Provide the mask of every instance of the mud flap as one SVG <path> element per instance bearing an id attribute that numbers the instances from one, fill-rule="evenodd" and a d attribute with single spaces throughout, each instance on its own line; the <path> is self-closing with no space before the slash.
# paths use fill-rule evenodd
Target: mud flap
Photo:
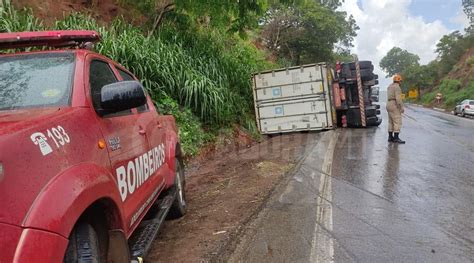
<path id="1" fill-rule="evenodd" d="M 127 240 L 123 231 L 118 229 L 116 230 L 110 230 L 109 233 L 108 262 L 131 262 L 131 260 L 129 248 Z"/>

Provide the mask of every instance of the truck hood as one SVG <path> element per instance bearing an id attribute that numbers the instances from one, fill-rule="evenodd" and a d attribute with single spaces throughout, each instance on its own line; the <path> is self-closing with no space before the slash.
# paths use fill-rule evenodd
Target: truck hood
<path id="1" fill-rule="evenodd" d="M 78 138 L 76 130 L 87 130 L 84 125 L 90 125 L 94 122 L 87 116 L 92 116 L 88 108 L 49 108 L 30 110 L 0 111 L 0 163 L 1 167 L 0 172 L 0 223 L 23 226 L 24 220 L 38 195 L 53 178 L 68 168 L 79 162 L 83 162 L 91 152 L 80 150 L 76 148 L 89 135 Z M 48 136 L 48 131 L 58 133 L 58 127 L 62 127 L 69 138 L 70 143 L 60 144 L 54 141 L 52 132 Z M 97 136 L 96 130 L 92 129 L 88 132 Z M 78 144 L 72 144 L 74 140 Z M 83 156 L 77 157 L 78 153 Z"/>

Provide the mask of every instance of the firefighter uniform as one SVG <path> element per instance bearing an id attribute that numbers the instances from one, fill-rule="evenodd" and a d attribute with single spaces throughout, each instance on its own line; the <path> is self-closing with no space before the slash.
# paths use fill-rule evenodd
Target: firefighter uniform
<path id="1" fill-rule="evenodd" d="M 389 119 L 388 129 L 389 135 L 388 142 L 406 143 L 399 138 L 399 136 L 402 124 L 402 114 L 404 111 L 404 107 L 401 96 L 401 87 L 400 89 L 401 75 L 394 75 L 394 82 L 388 87 L 387 94 L 387 108 Z"/>

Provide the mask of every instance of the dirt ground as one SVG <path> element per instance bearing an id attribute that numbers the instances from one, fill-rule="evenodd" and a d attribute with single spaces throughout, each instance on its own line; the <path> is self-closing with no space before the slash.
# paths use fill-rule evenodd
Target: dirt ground
<path id="1" fill-rule="evenodd" d="M 125 4 L 118 4 L 118 0 L 38 0 L 14 0 L 12 2 L 16 8 L 20 9 L 27 8 L 31 8 L 35 16 L 39 18 L 47 25 L 52 26 L 57 19 L 61 19 L 65 16 L 73 12 L 84 12 L 89 14 L 100 22 L 103 23 L 110 23 L 114 18 L 122 16 L 128 21 L 134 24 L 141 24 L 146 20 L 140 12 L 132 7 Z"/>
<path id="2" fill-rule="evenodd" d="M 261 143 L 252 143 L 248 140 L 237 139 L 238 143 L 230 142 L 191 161 L 187 170 L 187 180 L 186 191 L 188 203 L 188 214 L 183 218 L 176 220 L 166 221 L 146 261 L 151 262 L 205 262 L 223 258 L 223 254 L 229 253 L 232 245 L 242 229 L 258 212 L 275 187 L 294 166 L 303 155 L 306 147 L 312 144 L 317 134 L 309 133 L 297 133 L 293 134 L 277 136 L 264 139 Z"/>

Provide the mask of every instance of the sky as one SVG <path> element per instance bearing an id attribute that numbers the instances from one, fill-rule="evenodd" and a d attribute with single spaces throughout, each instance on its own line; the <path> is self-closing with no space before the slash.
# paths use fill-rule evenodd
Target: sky
<path id="1" fill-rule="evenodd" d="M 422 64 L 426 64 L 436 58 L 436 44 L 442 36 L 456 30 L 463 32 L 469 24 L 467 17 L 462 10 L 461 0 L 345 0 L 340 9 L 355 17 L 356 22 L 359 27 L 352 52 L 358 55 L 360 60 L 371 60 L 375 67 L 375 73 L 379 75 L 380 89 L 385 89 L 391 82 L 390 78 L 385 78 L 386 74 L 379 68 L 379 62 L 392 47 L 396 46 L 418 55 Z"/>

